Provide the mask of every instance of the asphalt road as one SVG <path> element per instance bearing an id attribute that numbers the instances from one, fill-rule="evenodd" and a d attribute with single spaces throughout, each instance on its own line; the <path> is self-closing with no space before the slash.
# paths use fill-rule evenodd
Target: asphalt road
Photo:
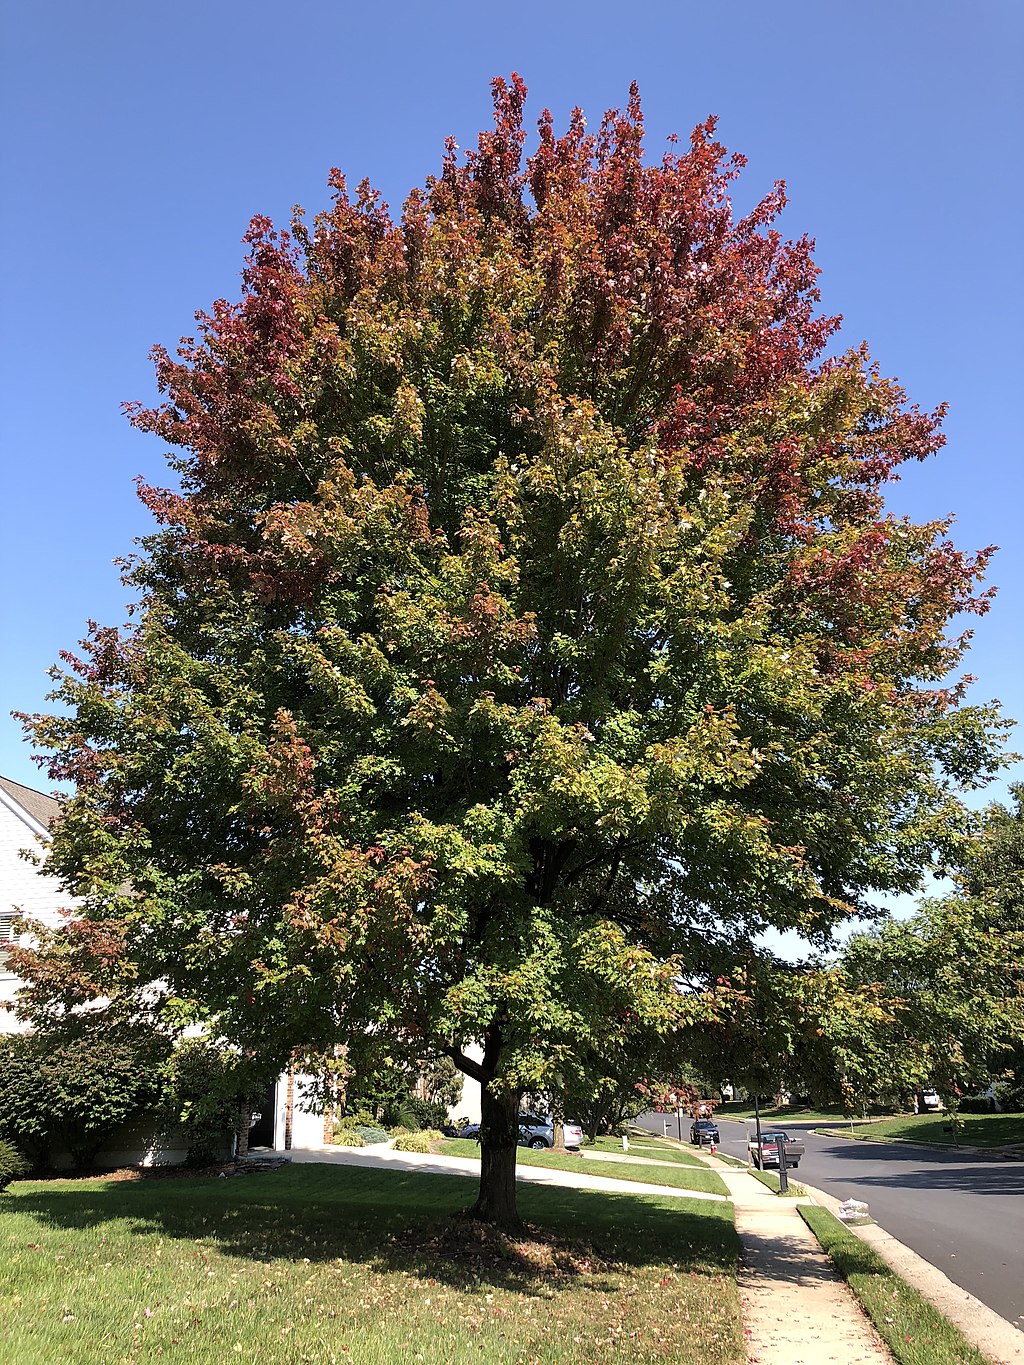
<path id="1" fill-rule="evenodd" d="M 1024 1163 L 975 1153 L 963 1154 L 901 1144 L 884 1144 L 816 1136 L 801 1124 L 786 1124 L 786 1131 L 803 1139 L 807 1150 L 794 1177 L 841 1199 L 853 1197 L 867 1202 L 875 1222 L 1009 1321 L 1024 1329 Z M 743 1122 L 720 1120 L 721 1149 L 732 1156 L 746 1156 L 746 1136 Z M 642 1126 L 660 1134 L 667 1117 L 669 1136 L 677 1136 L 676 1117 L 650 1113 L 639 1120 Z M 683 1118 L 683 1138 L 689 1139 L 689 1120 Z"/>

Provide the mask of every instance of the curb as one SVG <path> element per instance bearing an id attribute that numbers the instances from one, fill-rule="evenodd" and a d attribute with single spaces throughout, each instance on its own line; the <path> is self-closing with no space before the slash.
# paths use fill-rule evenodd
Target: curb
<path id="1" fill-rule="evenodd" d="M 980 1147 L 966 1144 L 945 1146 L 937 1144 L 927 1144 L 909 1139 L 894 1136 L 882 1137 L 873 1137 L 868 1134 L 854 1133 L 846 1133 L 833 1129 L 814 1129 L 814 1135 L 853 1141 L 870 1142 L 878 1145 L 895 1144 L 913 1148 L 930 1153 L 943 1152 L 995 1156 L 1005 1160 L 1024 1161 L 1024 1148 L 1018 1146 L 1008 1147 Z"/>
<path id="2" fill-rule="evenodd" d="M 952 1281 L 940 1270 L 890 1234 L 877 1223 L 860 1226 L 843 1223 L 844 1227 L 872 1247 L 884 1261 L 962 1332 L 975 1347 L 998 1365 L 1020 1365 L 1024 1360 L 1024 1332 Z M 839 1199 L 801 1181 L 815 1203 L 838 1217 Z"/>

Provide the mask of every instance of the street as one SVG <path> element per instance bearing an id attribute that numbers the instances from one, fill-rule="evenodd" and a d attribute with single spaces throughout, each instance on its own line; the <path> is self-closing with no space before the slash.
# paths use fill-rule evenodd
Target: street
<path id="1" fill-rule="evenodd" d="M 1006 1319 L 1024 1329 L 1024 1164 L 973 1152 L 962 1154 L 895 1143 L 885 1144 L 816 1136 L 812 1125 L 782 1124 L 774 1118 L 763 1127 L 780 1128 L 803 1139 L 808 1149 L 794 1177 L 841 1199 L 853 1196 L 869 1204 L 871 1215 L 881 1226 Z M 746 1133 L 743 1121 L 719 1119 L 722 1151 L 736 1157 L 746 1157 Z M 667 1119 L 669 1136 L 678 1136 L 675 1115 L 650 1113 L 636 1121 L 651 1132 L 662 1133 Z M 690 1119 L 683 1117 L 683 1139 L 688 1140 Z"/>

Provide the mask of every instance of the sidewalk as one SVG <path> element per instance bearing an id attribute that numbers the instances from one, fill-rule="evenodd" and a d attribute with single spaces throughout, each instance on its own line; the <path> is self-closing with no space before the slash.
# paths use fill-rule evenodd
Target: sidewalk
<path id="1" fill-rule="evenodd" d="M 779 1198 L 747 1172 L 710 1157 L 706 1161 L 724 1181 L 733 1200 L 736 1226 L 743 1248 L 738 1277 L 743 1313 L 748 1359 L 761 1365 L 856 1365 L 893 1361 L 889 1352 L 861 1310 L 848 1286 L 836 1275 L 829 1260 L 797 1210 L 801 1200 Z"/>

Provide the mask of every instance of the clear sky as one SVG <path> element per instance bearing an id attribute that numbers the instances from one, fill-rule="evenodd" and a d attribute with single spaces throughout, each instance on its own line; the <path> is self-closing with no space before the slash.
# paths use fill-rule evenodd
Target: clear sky
<path id="1" fill-rule="evenodd" d="M 341 0 L 175 0 L 175 4 L 34 0 L 6 6 L 0 45 L 0 112 L 4 134 L 0 439 L 2 443 L 0 774 L 43 786 L 9 711 L 43 709 L 48 667 L 82 635 L 87 618 L 118 624 L 127 598 L 112 563 L 148 525 L 131 483 L 137 473 L 161 482 L 162 452 L 156 439 L 133 433 L 119 412 L 122 400 L 154 397 L 148 347 L 191 331 L 193 310 L 237 292 L 243 230 L 255 211 L 283 220 L 296 201 L 311 213 L 326 205 L 329 167 L 372 178 L 393 204 L 437 166 L 446 134 L 467 146 L 489 119 L 489 78 L 518 69 L 528 82 L 532 115 L 548 105 L 559 119 L 579 103 L 594 122 L 640 81 L 652 155 L 660 156 L 664 136 L 718 113 L 722 141 L 750 158 L 736 198 L 745 204 L 784 177 L 792 197 L 783 228 L 817 236 L 825 308 L 845 315 L 844 342 L 868 341 L 885 371 L 898 375 L 922 407 L 950 401 L 947 450 L 908 471 L 891 504 L 919 520 L 955 511 L 961 546 L 1000 545 L 990 576 L 1000 596 L 978 629 L 970 664 L 979 698 L 1001 697 L 1009 714 L 1024 717 L 1024 557 L 1020 452 L 1022 348 L 1021 79 L 1024 9 L 1019 0 L 847 0 L 742 0 L 635 4 L 583 3 L 345 3 Z"/>

